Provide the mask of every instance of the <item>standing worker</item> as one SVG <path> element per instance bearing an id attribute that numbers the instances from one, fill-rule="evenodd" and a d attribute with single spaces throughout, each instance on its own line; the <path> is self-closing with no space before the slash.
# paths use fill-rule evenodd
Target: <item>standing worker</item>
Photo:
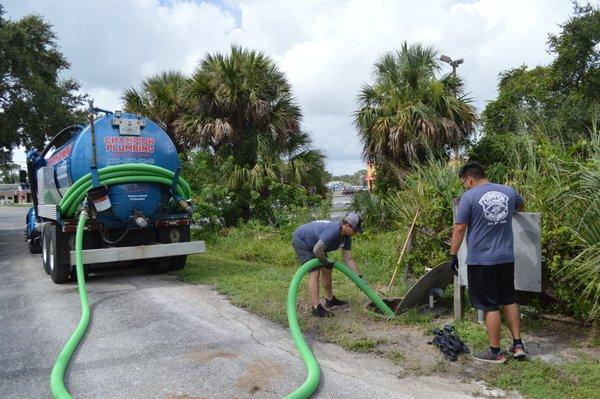
<path id="1" fill-rule="evenodd" d="M 469 297 L 473 306 L 484 311 L 486 328 L 489 341 L 489 348 L 479 353 L 473 353 L 476 360 L 493 363 L 504 363 L 506 359 L 500 348 L 500 340 L 501 318 L 499 310 L 501 306 L 513 338 L 513 342 L 508 351 L 514 358 L 521 359 L 525 357 L 525 348 L 520 335 L 520 315 L 516 302 L 517 298 L 514 285 L 514 241 L 512 229 L 512 218 L 515 211 L 521 211 L 525 205 L 522 197 L 511 187 L 504 185 L 491 183 L 487 180 L 482 165 L 476 162 L 468 162 L 460 169 L 459 176 L 466 191 L 460 200 L 456 213 L 451 245 L 451 259 L 450 266 L 454 274 L 458 276 L 458 260 L 457 255 L 466 231 L 467 237 L 467 266 Z"/>
<path id="2" fill-rule="evenodd" d="M 357 265 L 352 256 L 351 247 L 351 237 L 356 232 L 362 232 L 360 215 L 354 213 L 348 213 L 341 222 L 321 221 L 315 221 L 302 225 L 294 232 L 292 244 L 301 265 L 315 258 L 321 260 L 321 265 L 312 269 L 309 273 L 308 287 L 312 306 L 312 315 L 319 317 L 329 317 L 334 315 L 322 306 L 319 300 L 319 278 L 321 274 L 326 296 L 325 306 L 329 308 L 346 304 L 347 302 L 334 297 L 332 290 L 332 275 L 333 263 L 328 260 L 327 253 L 341 248 L 345 264 L 362 277 Z"/>

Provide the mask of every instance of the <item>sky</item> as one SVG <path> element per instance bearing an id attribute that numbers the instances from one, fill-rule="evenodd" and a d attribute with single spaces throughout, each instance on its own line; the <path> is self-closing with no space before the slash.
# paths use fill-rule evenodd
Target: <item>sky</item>
<path id="1" fill-rule="evenodd" d="M 54 26 L 60 48 L 72 65 L 66 74 L 80 82 L 83 90 L 94 99 L 96 106 L 107 109 L 122 109 L 121 96 L 125 89 L 139 85 L 142 79 L 166 70 L 177 70 L 190 75 L 206 53 L 228 52 L 232 43 L 259 50 L 270 56 L 286 74 L 303 112 L 303 128 L 312 134 L 314 145 L 325 153 L 327 169 L 334 174 L 347 174 L 366 167 L 361 157 L 361 145 L 351 117 L 357 107 L 356 99 L 361 87 L 372 82 L 372 66 L 382 54 L 399 48 L 403 41 L 434 46 L 440 54 L 465 60 L 458 70 L 478 111 L 496 97 L 499 72 L 525 64 L 532 67 L 549 63 L 553 56 L 548 53 L 547 34 L 560 32 L 560 25 L 573 13 L 570 0 L 348 0 L 292 0 L 288 1 L 266 0 L 245 1 L 241 0 L 204 1 L 186 0 L 9 0 L 3 2 L 7 18 L 16 19 L 31 13 L 37 13 Z M 24 164 L 23 151 L 15 150 L 15 162 Z M 451 72 L 451 66 L 442 63 L 442 72 Z"/>

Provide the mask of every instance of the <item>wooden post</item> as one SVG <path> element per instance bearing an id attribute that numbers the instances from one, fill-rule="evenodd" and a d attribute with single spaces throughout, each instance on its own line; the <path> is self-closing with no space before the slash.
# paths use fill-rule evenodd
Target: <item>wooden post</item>
<path id="1" fill-rule="evenodd" d="M 397 272 L 402 260 L 412 235 L 413 230 L 420 212 L 418 209 L 417 209 L 411 225 L 406 238 L 404 245 L 398 260 L 391 279 L 388 288 L 387 292 L 389 293 L 394 280 L 395 280 Z"/>
<path id="2" fill-rule="evenodd" d="M 464 312 L 464 302 L 463 300 L 465 291 L 465 287 L 460 284 L 460 280 L 458 276 L 454 276 L 454 319 L 458 320 L 462 319 Z"/>

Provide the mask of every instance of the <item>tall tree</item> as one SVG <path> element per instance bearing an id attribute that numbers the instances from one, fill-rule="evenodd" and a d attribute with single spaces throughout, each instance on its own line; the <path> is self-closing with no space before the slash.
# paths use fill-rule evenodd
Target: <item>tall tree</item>
<path id="1" fill-rule="evenodd" d="M 178 121 L 178 130 L 191 146 L 198 145 L 208 146 L 221 156 L 232 156 L 238 166 L 251 169 L 258 162 L 259 146 L 275 148 L 284 148 L 289 141 L 300 132 L 301 111 L 292 95 L 291 87 L 285 76 L 270 58 L 262 53 L 233 46 L 229 55 L 213 54 L 205 56 L 192 76 L 185 90 L 185 94 L 188 110 Z"/>
<path id="2" fill-rule="evenodd" d="M 177 134 L 175 122 L 183 114 L 184 108 L 182 97 L 182 89 L 186 81 L 185 76 L 179 72 L 173 71 L 167 71 L 143 80 L 139 89 L 133 88 L 126 90 L 122 98 L 125 103 L 125 109 L 130 112 L 134 112 L 143 114 L 159 124 L 165 131 L 173 141 L 177 149 L 178 153 L 188 150 L 189 146 L 184 138 Z"/>
<path id="3" fill-rule="evenodd" d="M 13 148 L 20 145 L 30 148 L 43 148 L 45 142 L 62 128 L 80 120 L 81 116 L 75 109 L 83 103 L 84 96 L 78 94 L 79 84 L 72 79 L 61 79 L 58 75 L 69 67 L 69 63 L 60 52 L 51 25 L 45 22 L 38 15 L 28 15 L 17 21 L 3 19 L 3 11 L 0 4 L 0 152 L 5 161 L 10 158 Z"/>
<path id="4" fill-rule="evenodd" d="M 559 136 L 568 144 L 588 136 L 596 119 L 600 118 L 600 9 L 589 4 L 582 6 L 574 3 L 574 13 L 561 27 L 561 31 L 557 34 L 549 35 L 549 51 L 556 56 L 549 65 L 531 68 L 524 66 L 503 72 L 500 76 L 497 98 L 488 104 L 482 114 L 484 133 L 489 134 L 515 133 L 527 130 L 527 124 L 532 122 L 542 127 L 546 134 L 553 136 Z"/>
<path id="5" fill-rule="evenodd" d="M 306 188 L 312 188 L 318 193 L 325 193 L 324 183 L 326 178 L 324 156 L 321 151 L 313 148 L 310 136 L 303 131 L 291 137 L 289 141 L 283 147 L 272 147 L 266 142 L 259 142 L 257 153 L 257 162 L 252 166 L 236 165 L 229 184 L 235 189 L 247 183 L 264 196 L 268 195 L 269 182 L 274 181 L 286 184 L 299 185 Z"/>
<path id="6" fill-rule="evenodd" d="M 556 35 L 549 35 L 550 51 L 557 56 L 551 65 L 553 103 L 550 104 L 550 114 L 559 119 L 561 129 L 569 132 L 571 136 L 575 139 L 583 135 L 588 136 L 593 121 L 600 116 L 600 7 L 588 4 L 581 6 L 574 2 L 574 14 L 562 26 L 561 32 Z"/>
<path id="7" fill-rule="evenodd" d="M 354 114 L 354 121 L 363 144 L 363 155 L 368 159 L 402 169 L 408 167 L 412 161 L 424 161 L 430 148 L 439 153 L 444 147 L 456 147 L 472 133 L 477 119 L 474 107 L 465 95 L 462 80 L 449 74 L 437 79 L 436 74 L 440 68 L 435 49 L 418 44 L 408 45 L 405 41 L 399 50 L 384 54 L 374 65 L 375 84 L 363 86 L 358 97 L 359 107 Z"/>
<path id="8" fill-rule="evenodd" d="M 514 133 L 531 124 L 547 123 L 545 116 L 548 111 L 549 104 L 553 101 L 550 89 L 552 84 L 551 71 L 549 67 L 539 66 L 533 69 L 529 69 L 526 65 L 501 73 L 498 88 L 498 97 L 487 105 L 481 115 L 485 134 L 495 134 Z"/>

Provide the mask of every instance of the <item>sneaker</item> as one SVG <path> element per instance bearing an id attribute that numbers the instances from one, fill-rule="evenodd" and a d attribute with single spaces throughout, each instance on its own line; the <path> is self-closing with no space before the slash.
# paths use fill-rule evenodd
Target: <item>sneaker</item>
<path id="1" fill-rule="evenodd" d="M 342 306 L 347 304 L 347 302 L 342 300 L 337 299 L 334 295 L 331 299 L 326 299 L 326 301 L 325 306 L 329 308 L 337 306 Z"/>
<path id="2" fill-rule="evenodd" d="M 475 353 L 474 352 L 473 356 L 476 360 L 484 362 L 491 363 L 501 364 L 506 362 L 506 356 L 501 352 L 496 355 L 495 356 L 489 348 L 481 352 Z"/>
<path id="3" fill-rule="evenodd" d="M 317 308 L 313 308 L 312 311 L 312 315 L 318 317 L 332 317 L 334 313 L 328 312 L 320 303 Z"/>
<path id="4" fill-rule="evenodd" d="M 518 344 L 516 345 L 511 345 L 509 349 L 508 348 L 508 353 L 512 355 L 514 359 L 523 359 L 527 356 L 526 353 L 524 345 Z"/>

